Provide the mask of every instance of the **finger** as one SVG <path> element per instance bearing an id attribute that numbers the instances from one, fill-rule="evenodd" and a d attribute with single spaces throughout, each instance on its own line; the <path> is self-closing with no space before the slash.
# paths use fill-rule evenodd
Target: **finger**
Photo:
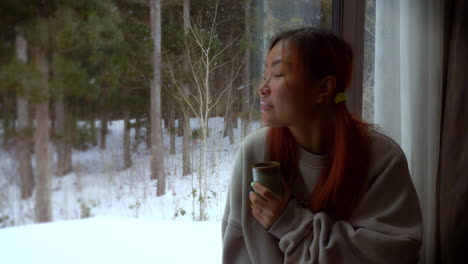
<path id="1" fill-rule="evenodd" d="M 268 222 L 267 217 L 265 214 L 266 212 L 263 210 L 257 207 L 253 206 L 252 209 L 252 214 L 257 221 L 264 227 L 266 227 Z"/>
<path id="2" fill-rule="evenodd" d="M 268 188 L 257 182 L 252 182 L 251 184 L 252 188 L 267 200 L 276 200 L 280 198 L 277 194 L 270 190 Z"/>
<path id="3" fill-rule="evenodd" d="M 270 228 L 268 227 L 272 225 L 271 224 L 267 224 L 271 222 L 268 218 L 272 216 L 269 216 L 268 211 L 255 205 L 251 204 L 251 212 L 255 219 L 265 228 Z"/>
<path id="4" fill-rule="evenodd" d="M 259 194 L 253 191 L 251 191 L 249 195 L 249 197 L 252 203 L 258 207 L 264 208 L 266 206 L 267 200 L 266 200 Z"/>
<path id="5" fill-rule="evenodd" d="M 260 208 L 252 204 L 251 206 L 252 210 L 251 209 L 252 214 L 259 222 L 263 221 L 262 216 L 260 213 Z"/>
<path id="6" fill-rule="evenodd" d="M 257 218 L 257 215 L 256 210 L 257 210 L 255 206 L 253 205 L 255 204 L 251 204 L 251 212 L 254 217 Z"/>

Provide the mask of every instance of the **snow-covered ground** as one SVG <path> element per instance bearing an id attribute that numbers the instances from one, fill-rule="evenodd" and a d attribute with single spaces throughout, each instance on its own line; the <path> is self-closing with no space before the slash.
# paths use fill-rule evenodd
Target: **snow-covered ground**
<path id="1" fill-rule="evenodd" d="M 150 154 L 142 142 L 132 154 L 133 166 L 123 171 L 122 145 L 123 121 L 112 121 L 109 127 L 110 132 L 106 138 L 107 148 L 103 151 L 96 147 L 83 151 L 73 150 L 73 172 L 63 177 L 52 177 L 52 198 L 53 222 L 46 224 L 34 224 L 34 197 L 27 200 L 20 200 L 19 180 L 16 171 L 17 163 L 13 152 L 7 152 L 0 149 L 0 263 L 219 263 L 221 236 L 220 222 L 224 208 L 227 190 L 234 157 L 240 142 L 240 120 L 238 120 L 238 129 L 234 129 L 235 143 L 231 145 L 228 138 L 222 138 L 223 126 L 223 118 L 211 118 L 210 124 L 208 172 L 206 176 L 208 184 L 207 212 L 209 221 L 203 222 L 193 221 L 198 215 L 198 205 L 196 196 L 199 191 L 197 178 L 199 165 L 199 142 L 194 139 L 192 159 L 193 174 L 182 177 L 182 138 L 176 137 L 176 155 L 167 154 L 165 159 L 166 179 L 166 196 L 156 197 L 156 181 L 150 179 Z M 169 137 L 166 132 L 163 138 L 165 146 L 169 149 Z M 191 119 L 192 129 L 197 129 L 198 124 L 196 119 Z M 251 130 L 259 128 L 259 123 L 254 123 Z M 53 154 L 52 163 L 57 159 Z M 135 131 L 131 130 L 131 140 Z"/>
<path id="2" fill-rule="evenodd" d="M 161 263 L 221 263 L 221 229 L 220 222 L 215 221 L 205 222 L 193 222 L 189 223 L 174 221 L 166 221 L 104 217 L 96 217 L 83 220 L 75 220 L 44 224 L 38 224 L 19 227 L 14 227 L 0 230 L 0 263 L 5 264 L 86 264 L 98 264 Z"/>

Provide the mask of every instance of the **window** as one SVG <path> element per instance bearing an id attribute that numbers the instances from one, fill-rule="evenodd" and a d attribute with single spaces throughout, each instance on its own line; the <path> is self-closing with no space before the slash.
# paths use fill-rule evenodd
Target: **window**
<path id="1" fill-rule="evenodd" d="M 1 145 L 0 188 L 0 227 L 36 223 L 33 190 L 39 190 L 44 213 L 43 221 L 85 218 L 100 215 L 115 215 L 142 218 L 202 220 L 221 220 L 233 156 L 243 136 L 259 126 L 257 87 L 262 74 L 268 41 L 274 33 L 282 29 L 308 25 L 332 29 L 333 0 L 266 0 L 220 1 L 211 0 L 149 1 L 90 0 L 88 1 L 47 3 L 24 9 L 10 1 L 0 4 L 1 16 L 8 18 L 1 21 L 0 46 L 0 69 Z M 159 100 L 162 120 L 165 187 L 156 194 L 163 181 L 151 178 L 152 126 L 151 89 L 156 87 L 154 67 L 161 76 Z M 153 39 L 159 34 L 161 41 L 161 63 L 153 65 Z M 152 28 L 157 22 L 150 17 L 161 12 L 161 31 Z"/>
<path id="2" fill-rule="evenodd" d="M 364 71 L 364 100 L 361 91 L 363 54 L 371 61 L 371 51 L 363 48 L 362 1 L 326 0 L 245 0 L 239 1 L 193 0 L 161 1 L 88 0 L 51 2 L 19 9 L 18 1 L 3 1 L 0 5 L 0 40 L 0 117 L 2 121 L 0 131 L 0 228 L 39 222 L 36 212 L 41 211 L 42 222 L 109 216 L 195 222 L 201 220 L 219 221 L 222 217 L 233 159 L 242 137 L 260 126 L 259 119 L 257 88 L 262 74 L 268 41 L 279 30 L 306 25 L 332 29 L 351 43 L 356 59 L 355 75 L 348 105 L 359 114 L 362 100 L 367 105 L 369 85 Z M 155 147 L 152 142 L 152 104 L 160 103 L 162 129 L 164 178 L 153 179 L 151 171 L 156 162 L 150 158 Z M 205 243 L 200 243 L 201 229 L 192 228 L 186 239 L 204 249 Z M 160 34 L 161 63 L 153 63 L 154 38 Z M 160 74 L 160 93 L 153 97 L 151 89 L 156 88 L 154 68 Z M 154 30 L 154 14 L 160 10 L 161 31 Z M 165 229 L 159 226 L 154 236 L 158 239 Z M 160 242 L 158 261 L 166 253 Z M 61 243 L 67 238 L 48 232 L 48 236 L 56 236 Z M 169 254 L 172 262 L 174 257 L 194 257 Z M 51 251 L 43 254 L 51 253 L 58 247 L 50 245 Z M 211 227 L 218 232 L 219 223 Z M 369 111 L 364 105 L 364 116 Z M 175 226 L 166 226 L 172 231 Z"/>

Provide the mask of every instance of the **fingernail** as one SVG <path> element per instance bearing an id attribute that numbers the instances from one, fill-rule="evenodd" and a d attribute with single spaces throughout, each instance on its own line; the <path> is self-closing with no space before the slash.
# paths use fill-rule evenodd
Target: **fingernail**
<path id="1" fill-rule="evenodd" d="M 251 182 L 251 184 L 250 184 L 253 189 L 255 182 Z"/>

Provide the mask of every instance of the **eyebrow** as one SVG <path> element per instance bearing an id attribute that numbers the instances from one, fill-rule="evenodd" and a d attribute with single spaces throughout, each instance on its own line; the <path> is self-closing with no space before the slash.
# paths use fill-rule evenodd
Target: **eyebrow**
<path id="1" fill-rule="evenodd" d="M 291 62 L 287 60 L 285 61 L 281 58 L 277 58 L 279 59 L 276 59 L 272 62 L 271 67 L 273 67 L 277 65 L 278 64 L 282 63 L 287 64 L 291 64 Z M 265 64 L 265 68 L 267 68 L 268 67 L 266 63 Z"/>
<path id="2" fill-rule="evenodd" d="M 277 58 L 279 59 L 276 59 L 272 62 L 271 67 L 273 67 L 278 64 L 283 62 L 282 58 Z M 269 67 L 268 66 L 265 62 L 265 68 Z"/>

